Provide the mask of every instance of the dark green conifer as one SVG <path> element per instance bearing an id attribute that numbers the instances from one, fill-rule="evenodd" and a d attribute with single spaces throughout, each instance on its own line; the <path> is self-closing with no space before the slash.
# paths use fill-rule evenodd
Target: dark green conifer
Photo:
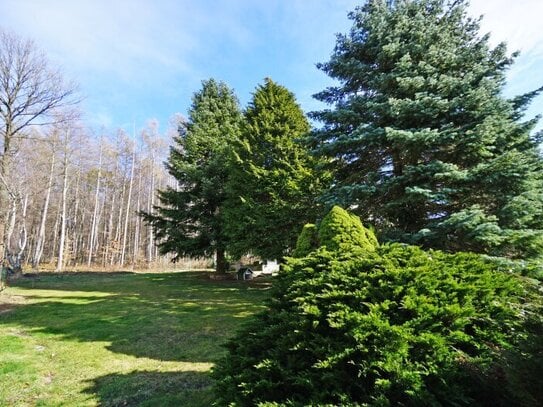
<path id="1" fill-rule="evenodd" d="M 225 258 L 226 242 L 223 208 L 226 197 L 225 188 L 229 173 L 226 165 L 229 149 L 238 136 L 242 118 L 237 99 L 232 91 L 223 83 L 211 79 L 203 82 L 202 90 L 194 94 L 188 121 L 175 139 L 175 145 L 171 149 L 167 165 L 169 172 L 178 182 L 178 188 L 169 187 L 159 192 L 160 205 L 155 207 L 155 214 L 143 214 L 144 218 L 155 228 L 161 253 L 174 253 L 177 259 L 184 256 L 195 257 L 208 257 L 216 254 L 216 272 L 225 272 L 227 266 Z"/>
<path id="2" fill-rule="evenodd" d="M 228 232 L 230 243 L 229 249 L 235 256 L 250 253 L 269 259 L 279 259 L 290 253 L 295 246 L 297 237 L 303 225 L 317 217 L 318 208 L 314 201 L 322 193 L 323 177 L 319 175 L 317 167 L 318 161 L 311 157 L 306 147 L 300 143 L 310 130 L 309 123 L 292 93 L 270 79 L 266 79 L 263 85 L 258 86 L 245 113 L 245 121 L 241 136 L 240 142 L 236 144 L 231 176 L 228 183 L 229 202 L 227 208 Z"/>

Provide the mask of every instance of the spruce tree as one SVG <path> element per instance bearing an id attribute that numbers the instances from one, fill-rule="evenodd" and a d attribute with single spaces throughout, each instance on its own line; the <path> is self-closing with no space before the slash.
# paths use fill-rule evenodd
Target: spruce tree
<path id="1" fill-rule="evenodd" d="M 229 202 L 227 209 L 227 226 L 230 244 L 229 249 L 231 253 L 238 256 L 249 253 L 268 259 L 279 259 L 289 253 L 295 247 L 297 237 L 306 222 L 315 219 L 318 209 L 315 203 L 316 197 L 322 193 L 323 176 L 318 175 L 317 162 L 300 142 L 306 136 L 310 129 L 309 123 L 292 93 L 282 86 L 266 78 L 264 84 L 258 86 L 246 111 L 240 142 L 236 144 L 228 186 Z"/>
<path id="2" fill-rule="evenodd" d="M 503 256 L 528 258 L 541 255 L 543 246 L 543 197 L 542 162 L 537 150 L 541 134 L 530 135 L 538 118 L 521 122 L 528 103 L 543 89 L 509 100 L 503 96 L 506 72 L 517 55 L 508 56 L 505 44 L 490 48 L 487 35 L 480 35 L 479 20 L 466 16 L 467 1 L 425 0 L 370 0 L 349 15 L 353 22 L 350 33 L 337 36 L 337 43 L 330 60 L 317 66 L 340 84 L 314 95 L 333 107 L 312 114 L 325 125 L 312 137 L 317 153 L 331 159 L 335 166 L 334 188 L 324 197 L 328 202 L 347 206 L 377 226 L 383 237 L 452 251 L 467 250 Z"/>
<path id="3" fill-rule="evenodd" d="M 155 206 L 156 214 L 142 214 L 155 229 L 161 253 L 175 253 L 175 260 L 183 256 L 194 257 L 208 257 L 216 254 L 216 272 L 225 272 L 227 267 L 225 253 L 227 243 L 224 230 L 224 217 L 223 208 L 226 197 L 225 187 L 228 177 L 228 167 L 226 163 L 230 146 L 238 136 L 242 117 L 237 99 L 232 91 L 223 83 L 211 79 L 203 82 L 202 89 L 194 94 L 188 120 L 175 139 L 175 145 L 171 148 L 167 166 L 170 173 L 177 181 L 178 188 L 169 187 L 159 192 L 160 205 Z"/>

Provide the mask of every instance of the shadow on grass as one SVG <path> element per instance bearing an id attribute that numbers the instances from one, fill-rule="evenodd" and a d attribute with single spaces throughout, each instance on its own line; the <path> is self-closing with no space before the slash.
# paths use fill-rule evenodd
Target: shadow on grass
<path id="1" fill-rule="evenodd" d="M 100 377 L 90 382 L 90 386 L 84 390 L 85 393 L 95 395 L 100 406 L 108 407 L 117 406 L 189 406 L 195 407 L 200 406 L 210 406 L 213 401 L 211 386 L 212 382 L 208 374 L 200 372 L 158 372 L 136 371 L 128 374 L 111 374 Z"/>
<path id="2" fill-rule="evenodd" d="M 0 316 L 2 323 L 18 325 L 32 332 L 58 335 L 67 340 L 109 342 L 107 349 L 113 352 L 165 361 L 215 362 L 223 353 L 222 343 L 238 329 L 242 320 L 261 308 L 269 282 L 257 282 L 249 284 L 233 281 L 210 281 L 204 273 L 135 274 L 74 273 L 70 275 L 41 275 L 35 279 L 22 279 L 15 284 L 29 303 L 15 305 L 12 311 Z"/>

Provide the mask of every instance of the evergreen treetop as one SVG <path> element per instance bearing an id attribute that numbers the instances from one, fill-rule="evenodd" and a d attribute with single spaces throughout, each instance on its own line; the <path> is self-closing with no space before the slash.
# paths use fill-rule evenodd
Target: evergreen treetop
<path id="1" fill-rule="evenodd" d="M 245 112 L 245 120 L 240 139 L 235 145 L 230 178 L 228 184 L 229 203 L 226 212 L 228 221 L 229 251 L 237 256 L 250 253 L 269 259 L 280 259 L 291 252 L 295 245 L 298 233 L 306 222 L 316 218 L 318 209 L 316 199 L 322 192 L 322 186 L 325 179 L 317 168 L 318 161 L 309 154 L 308 149 L 300 143 L 310 130 L 309 124 L 294 95 L 286 88 L 266 77 L 264 84 L 258 86 Z"/>
<path id="2" fill-rule="evenodd" d="M 181 128 L 166 164 L 170 174 L 177 180 L 178 188 L 169 187 L 159 192 L 160 205 L 155 206 L 155 213 L 143 214 L 144 218 L 154 227 L 159 241 L 159 248 L 162 253 L 174 253 L 176 259 L 186 256 L 193 257 L 209 257 L 216 254 L 216 271 L 225 272 L 227 266 L 225 258 L 226 242 L 223 208 L 226 197 L 225 188 L 229 173 L 227 164 L 230 145 L 238 138 L 242 118 L 237 99 L 232 91 L 223 83 L 211 79 L 203 82 L 202 89 L 194 94 L 188 120 Z"/>

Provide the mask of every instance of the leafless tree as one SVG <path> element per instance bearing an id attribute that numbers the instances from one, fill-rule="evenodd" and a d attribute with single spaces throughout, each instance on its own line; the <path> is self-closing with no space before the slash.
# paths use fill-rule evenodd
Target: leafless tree
<path id="1" fill-rule="evenodd" d="M 131 213 L 131 205 L 133 185 L 134 178 L 134 174 L 136 162 L 136 147 L 134 143 L 132 153 L 129 182 L 129 186 L 126 205 L 125 217 L 124 224 L 122 245 L 121 254 L 121 258 L 120 262 L 121 266 L 124 266 L 125 260 L 125 256 L 128 234 L 128 229 L 129 221 Z"/>
<path id="2" fill-rule="evenodd" d="M 4 264 L 9 255 L 8 251 L 7 236 L 10 219 L 9 213 L 13 207 L 13 194 L 8 193 L 12 177 L 11 171 L 12 165 L 11 161 L 17 146 L 17 140 L 28 136 L 30 126 L 50 124 L 60 119 L 67 120 L 66 114 L 59 116 L 53 114 L 60 109 L 66 112 L 67 108 L 75 106 L 78 102 L 75 84 L 66 82 L 60 72 L 52 67 L 43 52 L 40 51 L 33 41 L 23 39 L 12 33 L 0 30 L 0 151 L 0 174 L 3 180 L 0 184 L 0 234 L 1 238 L 0 258 Z"/>
<path id="3" fill-rule="evenodd" d="M 56 134 L 52 134 L 49 141 L 49 144 L 51 148 L 49 163 L 50 163 L 49 172 L 47 183 L 39 225 L 35 241 L 34 252 L 32 258 L 32 268 L 37 269 L 43 253 L 46 231 L 46 225 L 53 182 L 54 172 L 56 160 L 55 150 L 56 138 Z"/>
<path id="4" fill-rule="evenodd" d="M 97 234 L 97 227 L 98 213 L 100 192 L 101 174 L 102 170 L 103 148 L 103 142 L 102 137 L 100 137 L 99 156 L 99 163 L 97 172 L 95 193 L 94 200 L 94 204 L 90 234 L 89 239 L 89 244 L 87 264 L 90 268 L 92 262 L 93 254 L 93 250 L 96 245 L 95 242 Z"/>

